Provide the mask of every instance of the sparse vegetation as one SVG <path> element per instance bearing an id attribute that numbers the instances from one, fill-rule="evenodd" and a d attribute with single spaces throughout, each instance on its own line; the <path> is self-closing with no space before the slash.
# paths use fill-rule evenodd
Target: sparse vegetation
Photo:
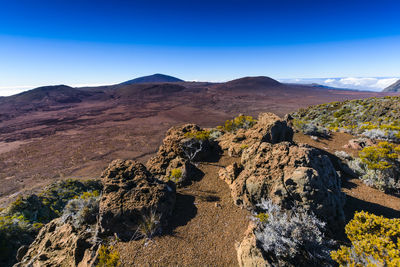
<path id="1" fill-rule="evenodd" d="M 72 219 L 72 223 L 76 228 L 80 228 L 82 225 L 86 224 L 88 225 L 96 223 L 96 217 L 98 213 L 99 209 L 99 194 L 91 192 L 84 192 L 81 196 L 70 200 L 65 207 L 63 211 L 62 217 L 63 221 L 65 221 L 70 218 Z"/>
<path id="2" fill-rule="evenodd" d="M 391 267 L 400 266 L 400 219 L 389 219 L 362 211 L 355 214 L 353 219 L 346 225 L 345 230 L 348 237 L 351 242 L 351 247 L 341 246 L 340 249 L 331 253 L 331 258 L 342 266 L 354 266 L 358 267 L 367 266 L 386 266 Z"/>
<path id="3" fill-rule="evenodd" d="M 186 132 L 184 136 L 187 138 L 195 139 L 197 140 L 204 141 L 209 139 L 210 137 L 210 131 L 206 130 L 201 130 L 203 131 Z"/>
<path id="4" fill-rule="evenodd" d="M 174 181 L 172 182 L 177 183 L 181 181 L 183 177 L 183 173 L 181 169 L 179 168 L 175 168 L 177 169 L 173 169 L 172 168 L 171 173 L 169 177 L 169 180 Z"/>
<path id="5" fill-rule="evenodd" d="M 113 247 L 115 246 L 109 246 L 101 245 L 99 249 L 99 251 L 98 262 L 97 267 L 116 267 L 121 265 L 119 252 Z"/>
<path id="6" fill-rule="evenodd" d="M 99 190 L 101 190 L 101 185 L 99 181 L 88 181 L 66 180 L 64 181 L 59 181 L 46 187 L 40 194 L 36 195 L 35 194 L 24 197 L 20 196 L 5 209 L 0 212 L 0 262 L 3 265 L 8 265 L 14 262 L 16 251 L 20 246 L 30 244 L 33 240 L 43 225 L 62 215 L 64 208 L 71 199 L 77 198 L 77 200 L 86 200 L 90 198 L 89 196 L 99 195 Z M 81 209 L 80 214 L 86 211 Z"/>
<path id="7" fill-rule="evenodd" d="M 161 215 L 159 214 L 155 211 L 151 211 L 147 214 L 142 214 L 141 223 L 140 221 L 139 228 L 139 234 L 143 237 L 150 239 L 155 235 L 161 232 L 161 224 L 160 226 L 161 219 Z"/>
<path id="8" fill-rule="evenodd" d="M 217 129 L 218 129 L 225 132 L 234 132 L 238 130 L 239 129 L 249 129 L 258 121 L 251 116 L 240 115 L 231 120 L 227 120 L 224 125 L 225 126 L 218 126 Z"/>
<path id="9" fill-rule="evenodd" d="M 366 164 L 369 169 L 378 170 L 399 169 L 400 165 L 400 145 L 396 145 L 388 142 L 381 142 L 375 146 L 365 147 L 359 154 L 362 161 Z"/>
<path id="10" fill-rule="evenodd" d="M 342 131 L 357 135 L 363 135 L 372 139 L 388 140 L 394 142 L 400 142 L 400 97 L 389 97 L 373 98 L 340 102 L 335 102 L 313 106 L 305 109 L 301 109 L 292 115 L 294 118 L 294 126 L 301 131 L 310 131 L 318 127 L 332 131 Z"/>
<path id="11" fill-rule="evenodd" d="M 293 121 L 293 126 L 300 131 L 307 135 L 316 136 L 325 137 L 329 136 L 329 132 L 326 128 L 319 126 L 316 125 L 312 123 L 308 123 L 304 121 L 295 119 Z"/>
<path id="12" fill-rule="evenodd" d="M 282 210 L 278 205 L 274 204 L 269 200 L 262 200 L 258 207 L 263 211 L 255 216 L 257 224 L 257 229 L 255 232 L 256 237 L 262 248 L 273 260 L 276 264 L 284 262 L 295 262 L 298 264 L 301 262 L 313 263 L 330 262 L 329 252 L 330 253 L 329 247 L 333 246 L 333 241 L 324 238 L 323 232 L 325 224 L 316 218 L 314 215 L 306 213 L 303 209 L 296 207 L 289 211 Z"/>
<path id="13" fill-rule="evenodd" d="M 247 144 L 243 144 L 240 146 L 241 150 L 247 149 L 249 146 Z"/>
<path id="14" fill-rule="evenodd" d="M 351 169 L 358 174 L 361 180 L 367 185 L 378 189 L 385 192 L 396 193 L 400 193 L 400 145 L 396 145 L 388 142 L 380 142 L 375 146 L 365 147 L 359 154 L 360 158 L 348 161 L 348 164 Z"/>
<path id="15" fill-rule="evenodd" d="M 200 131 L 190 132 L 185 133 L 185 137 L 188 138 L 182 144 L 182 149 L 187 158 L 190 162 L 194 161 L 198 153 L 202 151 L 204 143 L 208 141 L 210 137 L 210 131 L 204 130 Z"/>

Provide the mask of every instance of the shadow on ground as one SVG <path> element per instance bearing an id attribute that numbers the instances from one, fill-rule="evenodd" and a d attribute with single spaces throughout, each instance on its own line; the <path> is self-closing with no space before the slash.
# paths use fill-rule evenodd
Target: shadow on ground
<path id="1" fill-rule="evenodd" d="M 168 227 L 163 234 L 173 235 L 175 234 L 175 230 L 177 227 L 186 225 L 189 221 L 195 217 L 197 213 L 197 208 L 194 203 L 195 197 L 191 195 L 182 194 L 177 192 L 176 197 L 176 201 L 174 211 L 170 219 L 169 220 Z"/>
<path id="2" fill-rule="evenodd" d="M 377 204 L 358 199 L 346 194 L 346 203 L 344 207 L 345 214 L 346 218 L 346 223 L 348 223 L 353 217 L 355 212 L 357 211 L 361 211 L 363 210 L 376 215 L 381 216 L 381 215 L 388 218 L 399 218 L 400 216 L 400 211 L 390 208 Z"/>

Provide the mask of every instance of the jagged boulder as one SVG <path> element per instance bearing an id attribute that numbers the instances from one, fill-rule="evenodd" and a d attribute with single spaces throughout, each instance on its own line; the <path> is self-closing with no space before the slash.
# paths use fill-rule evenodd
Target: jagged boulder
<path id="1" fill-rule="evenodd" d="M 66 220 L 62 217 L 53 220 L 42 228 L 33 243 L 27 248 L 23 248 L 24 251 L 19 253 L 18 263 L 13 266 L 15 267 L 30 266 L 36 267 L 51 266 L 76 266 L 80 267 L 89 266 L 94 266 L 97 256 L 97 252 L 99 245 L 95 241 L 95 231 L 96 225 L 83 225 L 80 227 L 76 227 L 70 218 Z"/>
<path id="2" fill-rule="evenodd" d="M 231 194 L 235 203 L 250 209 L 256 209 L 256 205 L 263 199 L 270 199 L 275 203 L 280 205 L 285 209 L 290 209 L 295 203 L 309 210 L 328 223 L 331 229 L 338 229 L 344 225 L 344 214 L 343 210 L 344 196 L 341 190 L 341 182 L 329 158 L 318 150 L 305 145 L 299 145 L 287 142 L 283 142 L 276 144 L 262 142 L 254 144 L 243 152 L 240 165 L 228 167 L 219 171 L 220 178 L 227 182 L 231 189 Z"/>
<path id="3" fill-rule="evenodd" d="M 146 165 L 149 171 L 157 178 L 166 182 L 174 178 L 180 178 L 174 182 L 179 186 L 186 184 L 191 178 L 197 174 L 196 168 L 192 162 L 199 161 L 206 161 L 212 157 L 215 152 L 214 144 L 209 139 L 199 140 L 192 137 L 188 137 L 188 133 L 194 133 L 203 131 L 203 129 L 194 124 L 188 124 L 178 127 L 173 127 L 168 130 L 161 146 L 155 156 L 149 159 Z M 176 169 L 180 169 L 181 177 L 171 177 L 171 172 Z"/>
<path id="4" fill-rule="evenodd" d="M 114 160 L 105 170 L 102 175 L 103 191 L 100 203 L 99 211 L 100 215 L 99 221 L 100 229 L 102 234 L 116 234 L 122 239 L 131 239 L 137 230 L 143 220 L 144 216 L 148 216 L 152 213 L 157 215 L 160 219 L 160 225 L 166 224 L 167 220 L 173 209 L 175 202 L 175 188 L 172 182 L 166 183 L 157 179 L 148 171 L 144 165 L 135 161 L 127 160 Z"/>
<path id="5" fill-rule="evenodd" d="M 233 133 L 227 133 L 219 138 L 219 143 L 221 148 L 228 151 L 229 156 L 238 157 L 241 155 L 244 150 L 255 143 L 266 142 L 275 144 L 284 141 L 292 141 L 293 135 L 293 129 L 287 124 L 286 120 L 283 120 L 276 115 L 272 113 L 261 113 L 258 117 L 257 123 L 252 127 L 248 129 L 240 129 Z"/>

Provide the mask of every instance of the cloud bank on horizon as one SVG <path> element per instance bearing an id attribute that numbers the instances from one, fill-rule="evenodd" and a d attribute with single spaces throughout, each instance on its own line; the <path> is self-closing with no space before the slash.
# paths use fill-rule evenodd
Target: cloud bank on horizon
<path id="1" fill-rule="evenodd" d="M 399 80 L 399 77 L 340 77 L 338 78 L 307 78 L 285 79 L 279 79 L 279 81 L 286 83 L 292 83 L 309 84 L 316 83 L 325 86 L 348 89 L 364 90 L 373 91 L 381 91 L 392 84 Z"/>

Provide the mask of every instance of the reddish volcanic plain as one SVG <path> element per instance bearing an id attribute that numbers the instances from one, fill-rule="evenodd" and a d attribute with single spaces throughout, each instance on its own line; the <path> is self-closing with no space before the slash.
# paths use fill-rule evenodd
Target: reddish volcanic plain
<path id="1" fill-rule="evenodd" d="M 224 83 L 188 82 L 128 84 L 98 87 L 74 88 L 63 86 L 42 87 L 13 96 L 0 98 L 0 183 L 0 207 L 21 192 L 35 192 L 56 179 L 76 178 L 83 179 L 99 178 L 102 171 L 109 162 L 117 158 L 137 160 L 143 162 L 156 152 L 166 130 L 172 126 L 188 123 L 196 123 L 203 127 L 212 127 L 223 124 L 225 120 L 230 119 L 240 113 L 256 116 L 261 112 L 273 112 L 280 116 L 311 105 L 343 100 L 394 95 L 396 93 L 384 93 L 329 89 L 304 85 L 283 84 L 266 77 L 248 77 Z"/>

